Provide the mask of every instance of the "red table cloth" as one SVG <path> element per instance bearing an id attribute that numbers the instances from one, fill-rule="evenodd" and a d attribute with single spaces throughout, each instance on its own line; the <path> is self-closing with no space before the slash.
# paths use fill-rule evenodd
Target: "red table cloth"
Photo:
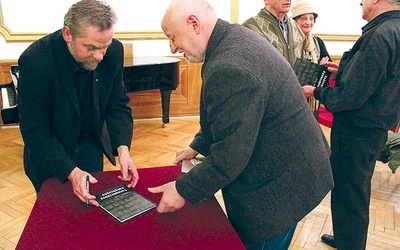
<path id="1" fill-rule="evenodd" d="M 87 207 L 73 195 L 70 181 L 63 185 L 54 177 L 45 182 L 40 192 L 18 243 L 16 249 L 148 249 L 240 249 L 245 249 L 239 238 L 215 198 L 211 198 L 197 207 L 188 203 L 180 210 L 173 213 L 160 214 L 154 209 L 123 223 L 119 222 L 100 208 L 91 206 Z M 140 180 L 134 190 L 158 204 L 161 198 L 161 194 L 152 194 L 146 188 L 157 186 L 176 179 L 182 174 L 180 166 L 160 167 L 139 169 Z M 121 171 L 109 171 L 105 172 L 92 173 L 100 182 L 90 186 L 91 193 L 95 194 L 124 183 L 117 178 Z"/>

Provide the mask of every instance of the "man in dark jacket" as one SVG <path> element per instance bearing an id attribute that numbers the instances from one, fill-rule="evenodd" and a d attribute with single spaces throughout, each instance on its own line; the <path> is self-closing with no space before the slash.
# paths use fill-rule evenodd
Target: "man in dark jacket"
<path id="1" fill-rule="evenodd" d="M 306 97 L 315 96 L 334 116 L 331 134 L 332 155 L 330 160 L 332 165 L 335 185 L 331 195 L 331 203 L 334 238 L 330 235 L 323 235 L 322 240 L 332 246 L 342 249 L 360 250 L 366 248 L 369 219 L 369 210 L 371 190 L 371 181 L 377 157 L 387 141 L 388 130 L 397 126 L 400 120 L 400 46 L 400 0 L 361 0 L 363 18 L 369 22 L 362 29 L 362 35 L 349 52 L 345 52 L 339 65 L 332 63 L 325 63 L 336 76 L 336 87 L 330 88 L 316 88 L 309 86 L 302 87 Z"/>
<path id="2" fill-rule="evenodd" d="M 329 162 L 329 148 L 320 127 L 310 112 L 296 76 L 288 61 L 265 39 L 254 32 L 237 24 L 231 24 L 218 18 L 211 6 L 204 0 L 174 0 L 168 8 L 162 22 L 163 31 L 169 39 L 172 53 L 183 52 L 189 62 L 204 62 L 202 69 L 202 84 L 200 108 L 200 121 L 201 129 L 188 148 L 178 151 L 175 163 L 194 157 L 198 152 L 206 156 L 205 160 L 175 182 L 171 182 L 159 187 L 150 188 L 150 192 L 164 192 L 157 209 L 160 213 L 170 212 L 180 209 L 186 201 L 198 205 L 222 189 L 228 217 L 246 247 L 257 249 L 264 244 L 275 249 L 288 249 L 297 223 L 320 203 L 333 186 L 332 174 Z"/>
<path id="3" fill-rule="evenodd" d="M 90 184 L 98 181 L 87 172 L 101 171 L 103 167 L 103 152 L 115 166 L 114 155 L 118 155 L 122 173 L 120 178 L 130 182 L 129 186 L 134 187 L 138 180 L 138 173 L 129 153 L 131 143 L 133 124 L 131 110 L 127 105 L 129 98 L 126 94 L 122 79 L 123 73 L 123 48 L 121 43 L 113 38 L 115 22 L 117 18 L 114 12 L 108 5 L 94 0 L 83 0 L 71 6 L 64 18 L 63 28 L 35 42 L 25 50 L 18 60 L 20 73 L 19 86 L 19 98 L 20 128 L 25 145 L 24 150 L 24 169 L 38 193 L 45 179 L 55 176 L 62 182 L 71 181 L 74 194 L 82 201 L 86 201 L 98 206 L 94 195 L 90 195 L 86 188 L 86 177 L 89 176 Z"/>

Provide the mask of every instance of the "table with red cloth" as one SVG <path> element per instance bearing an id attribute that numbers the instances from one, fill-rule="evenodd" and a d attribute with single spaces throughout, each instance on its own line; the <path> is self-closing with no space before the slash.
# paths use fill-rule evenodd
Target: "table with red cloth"
<path id="1" fill-rule="evenodd" d="M 216 199 L 213 197 L 196 207 L 187 202 L 182 209 L 172 213 L 162 214 L 153 209 L 123 223 L 119 222 L 103 210 L 93 206 L 86 207 L 72 192 L 71 182 L 63 184 L 54 177 L 46 181 L 42 187 L 17 245 L 16 249 L 144 249 L 148 250 L 157 249 L 245 249 L 239 238 Z M 167 166 L 138 169 L 140 177 L 138 184 L 134 189 L 140 194 L 158 204 L 162 194 L 152 194 L 146 188 L 162 185 L 167 182 L 176 180 L 181 174 L 181 166 Z M 90 185 L 90 193 L 95 194 L 124 183 L 117 178 L 121 171 L 94 172 L 93 174 L 100 182 Z"/>

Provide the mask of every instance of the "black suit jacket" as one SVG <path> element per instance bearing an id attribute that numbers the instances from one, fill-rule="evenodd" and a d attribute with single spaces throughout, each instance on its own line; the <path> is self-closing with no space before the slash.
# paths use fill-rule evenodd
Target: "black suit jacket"
<path id="1" fill-rule="evenodd" d="M 82 124 L 81 124 L 79 104 L 74 76 L 70 73 L 72 65 L 68 62 L 70 56 L 60 30 L 42 38 L 31 45 L 23 52 L 18 61 L 20 73 L 19 86 L 19 98 L 20 128 L 25 145 L 24 152 L 24 165 L 26 173 L 38 191 L 44 180 L 55 175 L 60 181 L 65 182 L 68 176 L 76 164 L 71 157 L 77 144 Z M 121 145 L 126 145 L 130 148 L 133 128 L 133 121 L 130 108 L 126 105 L 129 101 L 123 82 L 123 48 L 121 43 L 114 39 L 108 49 L 106 54 L 93 73 L 92 92 L 92 112 L 91 117 L 94 138 L 110 161 L 115 165 L 116 148 Z"/>

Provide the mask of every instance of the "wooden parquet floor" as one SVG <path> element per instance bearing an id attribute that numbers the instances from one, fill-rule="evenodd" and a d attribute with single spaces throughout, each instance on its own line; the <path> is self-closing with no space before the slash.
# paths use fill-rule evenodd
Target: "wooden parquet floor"
<path id="1" fill-rule="evenodd" d="M 22 154 L 23 144 L 18 127 L 4 127 L 0 128 L 0 249 L 14 249 L 18 241 L 36 199 L 34 190 L 29 180 L 25 175 L 22 164 Z M 171 165 L 174 159 L 176 150 L 187 146 L 199 128 L 198 117 L 186 117 L 184 118 L 171 118 L 171 122 L 162 128 L 160 119 L 136 120 L 131 154 L 138 168 L 166 165 Z M 372 182 L 372 197 L 370 215 L 371 219 L 368 238 L 367 250 L 390 249 L 400 249 L 400 170 L 393 175 L 387 165 L 378 161 Z M 332 249 L 320 241 L 320 236 L 325 233 L 332 233 L 329 194 L 322 202 L 298 224 L 290 249 L 308 250 L 315 249 Z M 114 170 L 119 169 L 105 161 L 105 170 Z M 322 126 L 324 132 L 329 139 L 329 128 Z M 220 192 L 215 195 L 224 208 Z"/>

